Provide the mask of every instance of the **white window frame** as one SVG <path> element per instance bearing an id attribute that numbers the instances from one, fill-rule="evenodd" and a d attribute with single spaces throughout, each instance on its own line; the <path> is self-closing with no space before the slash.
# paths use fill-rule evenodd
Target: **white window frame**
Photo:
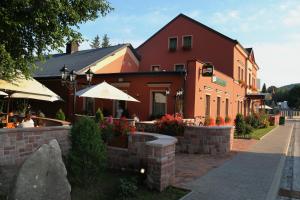
<path id="1" fill-rule="evenodd" d="M 149 111 L 150 115 L 150 117 L 153 113 L 152 114 L 153 108 L 153 102 L 152 104 L 153 97 L 153 93 L 156 92 L 161 92 L 165 93 L 166 91 L 167 90 L 159 89 L 153 89 L 155 90 L 150 90 L 150 96 L 149 94 L 150 98 L 150 106 L 149 104 L 150 108 L 149 107 L 150 113 Z M 167 115 L 168 101 L 168 95 L 166 95 L 166 103 L 165 112 Z M 165 88 L 168 89 L 170 88 Z"/>
<path id="2" fill-rule="evenodd" d="M 157 67 L 158 66 L 159 68 L 158 72 L 159 71 L 161 71 L 161 65 L 151 65 L 150 68 L 150 69 L 153 73 L 153 70 L 154 72 L 153 67 Z"/>
<path id="3" fill-rule="evenodd" d="M 190 49 L 194 48 L 193 47 L 193 35 L 186 35 L 182 35 L 182 48 L 184 48 L 184 37 L 189 37 L 190 36 L 191 38 L 191 48 Z"/>
<path id="4" fill-rule="evenodd" d="M 175 52 L 178 48 L 178 36 L 171 36 L 173 37 L 168 37 L 168 51 L 170 51 L 170 39 L 172 39 L 176 38 L 176 47 Z"/>

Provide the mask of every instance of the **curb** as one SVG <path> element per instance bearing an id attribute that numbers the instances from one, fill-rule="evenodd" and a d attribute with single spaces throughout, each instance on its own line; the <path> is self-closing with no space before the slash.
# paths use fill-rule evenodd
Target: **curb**
<path id="1" fill-rule="evenodd" d="M 294 125 L 293 123 L 288 141 L 284 154 L 282 155 L 280 159 L 279 164 L 276 170 L 275 175 L 272 182 L 271 186 L 268 192 L 265 200 L 273 200 L 277 198 L 277 194 L 280 186 L 280 183 L 284 166 L 286 158 L 286 157 L 288 150 L 291 139 L 292 133 L 294 129 Z"/>
<path id="2" fill-rule="evenodd" d="M 190 196 L 193 192 L 194 191 L 190 191 L 190 192 L 179 199 L 179 200 L 183 200 Z"/>
<path id="3" fill-rule="evenodd" d="M 276 127 L 271 130 L 259 139 L 260 140 L 261 140 L 268 135 L 280 127 L 278 124 Z"/>

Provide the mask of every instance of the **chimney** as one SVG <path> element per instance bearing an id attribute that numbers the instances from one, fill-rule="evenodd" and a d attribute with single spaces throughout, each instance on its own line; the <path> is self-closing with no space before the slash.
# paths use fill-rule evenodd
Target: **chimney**
<path id="1" fill-rule="evenodd" d="M 79 43 L 76 41 L 70 41 L 72 42 L 68 42 L 66 45 L 66 54 L 72 54 L 78 51 L 79 47 Z"/>

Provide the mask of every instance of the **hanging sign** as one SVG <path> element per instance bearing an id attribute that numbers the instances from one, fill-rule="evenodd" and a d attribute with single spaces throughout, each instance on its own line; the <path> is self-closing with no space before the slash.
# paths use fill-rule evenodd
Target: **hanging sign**
<path id="1" fill-rule="evenodd" d="M 214 66 L 211 64 L 207 63 L 203 65 L 202 70 L 202 76 L 207 77 L 211 77 L 213 76 Z"/>
<path id="2" fill-rule="evenodd" d="M 213 76 L 212 78 L 212 82 L 221 86 L 225 87 L 226 85 L 226 81 L 216 76 Z"/>

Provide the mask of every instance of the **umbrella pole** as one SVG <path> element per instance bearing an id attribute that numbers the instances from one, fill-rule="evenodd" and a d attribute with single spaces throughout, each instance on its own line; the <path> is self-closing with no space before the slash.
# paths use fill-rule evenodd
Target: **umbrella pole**
<path id="1" fill-rule="evenodd" d="M 10 102 L 11 96 L 9 93 L 8 97 L 7 108 L 6 123 L 7 124 L 8 124 L 9 112 Z"/>

